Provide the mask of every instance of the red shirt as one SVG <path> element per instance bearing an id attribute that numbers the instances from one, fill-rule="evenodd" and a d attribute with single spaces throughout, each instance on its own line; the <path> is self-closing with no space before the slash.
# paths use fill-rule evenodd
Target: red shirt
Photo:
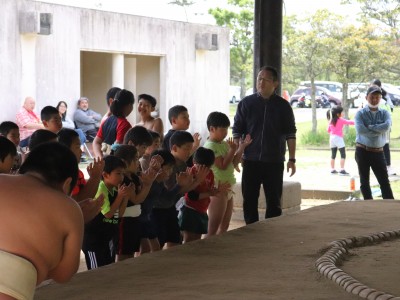
<path id="1" fill-rule="evenodd" d="M 210 201 L 210 197 L 202 198 L 204 199 L 192 200 L 190 199 L 188 193 L 185 194 L 185 198 L 186 206 L 187 206 L 194 209 L 199 212 L 203 213 L 207 213 L 207 211 Z M 214 175 L 212 171 L 213 170 L 210 170 L 206 177 L 204 181 L 199 184 L 194 190 L 196 192 L 200 194 L 206 192 L 208 192 L 214 185 Z M 189 171 L 190 174 L 195 175 L 197 172 L 196 165 L 194 165 Z"/>
<path id="2" fill-rule="evenodd" d="M 85 180 L 83 172 L 80 170 L 78 170 L 78 179 L 76 184 L 72 191 L 71 196 L 76 196 L 86 184 L 86 180 Z"/>
<path id="3" fill-rule="evenodd" d="M 101 126 L 96 135 L 103 140 L 106 144 L 112 145 L 116 142 L 122 145 L 125 134 L 132 127 L 130 123 L 128 122 L 126 118 L 122 117 L 117 117 L 113 115 L 107 118 Z"/>

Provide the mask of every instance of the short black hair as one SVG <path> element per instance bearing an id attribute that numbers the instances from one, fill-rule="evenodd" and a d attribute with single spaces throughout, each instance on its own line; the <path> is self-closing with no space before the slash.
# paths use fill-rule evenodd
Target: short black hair
<path id="1" fill-rule="evenodd" d="M 49 121 L 54 115 L 59 115 L 58 109 L 52 106 L 45 106 L 41 111 L 41 120 Z"/>
<path id="2" fill-rule="evenodd" d="M 138 152 L 136 147 L 132 145 L 119 145 L 119 146 L 114 153 L 114 157 L 115 156 L 125 161 L 127 165 L 131 164 L 131 163 L 137 156 Z"/>
<path id="3" fill-rule="evenodd" d="M 17 124 L 13 122 L 9 121 L 5 121 L 0 124 L 0 135 L 7 136 L 11 130 L 18 129 L 19 131 L 19 128 Z"/>
<path id="4" fill-rule="evenodd" d="M 39 174 L 44 178 L 44 182 L 50 186 L 58 189 L 60 184 L 64 182 L 69 177 L 73 178 L 70 185 L 70 190 L 71 192 L 77 182 L 78 172 L 79 170 L 75 155 L 73 154 L 71 150 L 57 142 L 50 142 L 39 145 L 31 151 L 19 169 L 19 174 L 24 174 L 28 172 L 35 172 Z"/>
<path id="5" fill-rule="evenodd" d="M 161 137 L 159 133 L 155 131 L 151 130 L 148 130 L 150 134 L 151 135 L 153 140 L 157 138 L 160 138 Z"/>
<path id="6" fill-rule="evenodd" d="M 41 144 L 54 141 L 56 139 L 57 141 L 57 134 L 45 129 L 38 129 L 32 134 L 29 141 L 29 146 L 28 144 L 29 150 L 35 149 L 34 148 Z"/>
<path id="7" fill-rule="evenodd" d="M 230 122 L 229 117 L 225 114 L 221 112 L 212 112 L 208 115 L 207 120 L 207 127 L 209 131 L 211 126 L 217 128 L 227 128 L 230 126 Z"/>
<path id="8" fill-rule="evenodd" d="M 79 135 L 75 130 L 67 128 L 62 128 L 57 134 L 58 138 L 58 142 L 64 145 L 69 148 L 71 147 L 72 143 L 74 138 L 79 138 Z"/>
<path id="9" fill-rule="evenodd" d="M 104 158 L 104 167 L 103 171 L 109 174 L 114 170 L 118 168 L 121 168 L 125 169 L 126 167 L 126 165 L 124 161 L 120 158 L 113 155 L 109 155 L 105 157 Z"/>
<path id="10" fill-rule="evenodd" d="M 186 112 L 188 111 L 186 107 L 181 105 L 176 105 L 172 107 L 169 110 L 168 114 L 168 118 L 171 124 L 172 124 L 172 119 L 174 118 L 178 118 L 179 114 L 183 113 L 181 112 Z"/>
<path id="11" fill-rule="evenodd" d="M 145 127 L 141 126 L 136 126 L 134 127 L 129 129 L 125 134 L 123 144 L 127 144 L 131 142 L 136 146 L 142 145 L 146 145 L 148 146 L 152 145 L 153 140 L 151 135 L 147 129 Z"/>
<path id="12" fill-rule="evenodd" d="M 109 100 L 110 98 L 114 100 L 115 96 L 117 92 L 121 91 L 121 88 L 117 87 L 114 87 L 110 88 L 106 94 L 106 101 L 108 108 L 110 105 Z"/>
<path id="13" fill-rule="evenodd" d="M 271 66 L 264 66 L 260 68 L 259 72 L 264 71 L 266 71 L 270 73 L 274 81 L 278 81 L 279 80 L 278 76 L 278 72 L 277 72 L 276 68 L 275 68 Z"/>
<path id="14" fill-rule="evenodd" d="M 117 117 L 123 117 L 123 112 L 124 108 L 128 105 L 133 105 L 134 103 L 134 96 L 132 92 L 128 90 L 124 89 L 118 91 L 115 96 L 113 102 L 111 103 L 110 110 L 113 115 Z"/>
<path id="15" fill-rule="evenodd" d="M 157 149 L 152 152 L 151 157 L 156 156 L 154 155 L 159 155 L 162 157 L 163 161 L 162 166 L 169 165 L 175 165 L 176 161 L 174 156 L 172 155 L 170 151 L 163 149 Z"/>
<path id="16" fill-rule="evenodd" d="M 183 146 L 185 144 L 189 143 L 193 143 L 194 141 L 193 137 L 189 132 L 181 130 L 176 130 L 172 135 L 169 142 L 170 142 L 170 150 L 175 145 L 179 147 Z"/>
<path id="17" fill-rule="evenodd" d="M 5 137 L 4 136 L 0 136 L 0 161 L 4 162 L 5 158 L 9 155 L 11 154 L 12 157 L 15 157 L 17 154 L 16 145 L 15 147 L 14 143 L 9 140 Z"/>
<path id="18" fill-rule="evenodd" d="M 140 101 L 140 99 L 143 99 L 149 102 L 153 108 L 156 107 L 157 103 L 157 100 L 152 96 L 148 94 L 140 94 L 138 97 L 138 101 Z"/>
<path id="19" fill-rule="evenodd" d="M 215 159 L 215 155 L 213 151 L 210 149 L 205 148 L 203 147 L 199 147 L 194 154 L 193 159 L 194 162 L 198 164 L 204 165 L 207 167 L 211 167 L 214 163 Z"/>

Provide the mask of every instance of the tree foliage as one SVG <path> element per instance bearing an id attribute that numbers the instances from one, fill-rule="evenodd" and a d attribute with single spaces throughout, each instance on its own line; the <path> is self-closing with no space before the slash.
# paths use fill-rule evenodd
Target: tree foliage
<path id="1" fill-rule="evenodd" d="M 230 62 L 231 84 L 236 85 L 240 85 L 241 89 L 241 98 L 245 96 L 246 89 L 250 86 L 250 82 L 252 77 L 253 61 L 253 42 L 254 20 L 254 0 L 228 0 L 228 4 L 232 5 L 232 10 L 217 8 L 210 9 L 209 12 L 215 19 L 217 24 L 221 26 L 228 27 L 230 30 Z"/>

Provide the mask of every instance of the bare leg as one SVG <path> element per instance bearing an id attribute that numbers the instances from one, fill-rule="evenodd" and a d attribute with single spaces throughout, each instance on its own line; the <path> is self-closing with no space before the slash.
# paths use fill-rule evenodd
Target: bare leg
<path id="1" fill-rule="evenodd" d="M 345 160 L 346 159 L 342 159 L 341 158 L 340 163 L 341 170 L 344 170 Z"/>
<path id="2" fill-rule="evenodd" d="M 151 252 L 159 251 L 160 249 L 160 245 L 158 239 L 159 238 L 155 238 L 153 239 L 149 239 L 150 246 Z"/>
<path id="3" fill-rule="evenodd" d="M 194 232 L 183 231 L 183 235 L 184 243 L 186 243 L 197 240 L 201 239 L 201 234 L 193 233 Z"/>
<path id="4" fill-rule="evenodd" d="M 222 219 L 222 221 L 219 227 L 217 234 L 221 234 L 222 233 L 227 232 L 231 219 L 233 211 L 233 198 L 230 198 L 227 202 L 225 213 Z"/>
<path id="5" fill-rule="evenodd" d="M 167 249 L 177 246 L 181 244 L 178 243 L 168 242 L 167 241 L 166 246 L 163 247 Z"/>
<path id="6" fill-rule="evenodd" d="M 331 159 L 330 163 L 332 171 L 333 170 L 335 169 L 335 159 Z"/>
<path id="7" fill-rule="evenodd" d="M 151 252 L 151 248 L 149 239 L 145 238 L 142 238 L 140 244 L 140 255 L 142 254 Z"/>
<path id="8" fill-rule="evenodd" d="M 208 232 L 207 236 L 209 236 L 216 235 L 220 226 L 226 211 L 227 207 L 227 201 L 226 194 L 222 195 L 221 193 L 221 197 L 218 197 L 214 196 L 210 197 L 211 201 L 208 210 L 209 223 L 208 226 Z"/>

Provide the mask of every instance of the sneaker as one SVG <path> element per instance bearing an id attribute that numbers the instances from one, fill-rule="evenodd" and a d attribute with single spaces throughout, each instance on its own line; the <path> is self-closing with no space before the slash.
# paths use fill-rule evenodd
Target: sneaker
<path id="1" fill-rule="evenodd" d="M 344 176 L 346 176 L 351 175 L 349 173 L 344 170 L 341 170 L 339 173 L 339 175 Z"/>
<path id="2" fill-rule="evenodd" d="M 387 166 L 387 171 L 389 176 L 396 175 L 396 173 L 392 167 L 391 166 Z"/>
<path id="3" fill-rule="evenodd" d="M 336 174 L 339 173 L 335 170 L 332 170 L 331 173 L 332 174 Z"/>

